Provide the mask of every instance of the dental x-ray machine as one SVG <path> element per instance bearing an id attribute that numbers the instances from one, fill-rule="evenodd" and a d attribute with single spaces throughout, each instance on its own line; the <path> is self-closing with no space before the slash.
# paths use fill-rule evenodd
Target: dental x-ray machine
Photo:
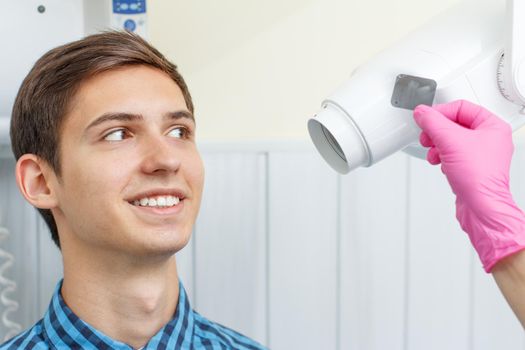
<path id="1" fill-rule="evenodd" d="M 420 129 L 412 119 L 412 109 L 419 104 L 443 103 L 459 99 L 467 99 L 484 106 L 509 123 L 515 131 L 525 123 L 525 17 L 525 0 L 506 0 L 506 15 L 502 1 L 467 1 L 434 19 L 401 42 L 380 54 L 356 70 L 347 82 L 331 96 L 323 102 L 321 111 L 308 121 L 309 133 L 317 149 L 330 166 L 340 173 L 346 173 L 361 166 L 368 167 L 402 148 L 409 154 L 426 159 L 426 150 L 418 145 Z"/>

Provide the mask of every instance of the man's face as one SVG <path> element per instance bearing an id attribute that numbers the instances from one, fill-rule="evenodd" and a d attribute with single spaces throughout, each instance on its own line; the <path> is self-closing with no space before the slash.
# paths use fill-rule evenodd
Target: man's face
<path id="1" fill-rule="evenodd" d="M 185 103 L 181 90 L 169 76 L 158 70 L 145 66 L 129 66 L 97 75 L 83 83 L 75 96 L 60 132 L 61 177 L 52 184 L 58 199 L 58 207 L 53 210 L 60 234 L 63 249 L 72 245 L 78 248 L 97 249 L 139 256 L 171 255 L 182 248 L 188 241 L 199 209 L 204 179 L 203 165 L 195 143 L 195 122 Z"/>

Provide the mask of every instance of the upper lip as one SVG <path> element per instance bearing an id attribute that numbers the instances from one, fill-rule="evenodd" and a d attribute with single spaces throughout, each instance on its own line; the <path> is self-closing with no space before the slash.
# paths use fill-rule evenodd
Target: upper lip
<path id="1" fill-rule="evenodd" d="M 140 199 L 145 198 L 149 198 L 159 196 L 172 196 L 177 197 L 181 200 L 186 199 L 186 194 L 184 190 L 173 188 L 160 188 L 156 189 L 153 189 L 139 193 L 130 197 L 126 200 L 129 202 L 133 202 Z"/>

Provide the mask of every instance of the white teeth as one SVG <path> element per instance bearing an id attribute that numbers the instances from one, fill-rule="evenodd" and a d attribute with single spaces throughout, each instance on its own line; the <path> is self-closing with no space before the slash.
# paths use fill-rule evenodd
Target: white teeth
<path id="1" fill-rule="evenodd" d="M 168 197 L 167 198 L 167 206 L 172 206 L 177 205 L 180 201 L 180 199 L 178 197 L 170 196 Z"/>
<path id="2" fill-rule="evenodd" d="M 158 197 L 157 201 L 157 205 L 160 206 L 166 206 L 166 197 Z"/>
<path id="3" fill-rule="evenodd" d="M 141 198 L 143 199 L 133 201 L 133 205 L 137 206 L 160 207 L 170 207 L 179 204 L 180 200 L 178 197 L 172 196 L 157 196 L 159 197 L 145 198 Z"/>

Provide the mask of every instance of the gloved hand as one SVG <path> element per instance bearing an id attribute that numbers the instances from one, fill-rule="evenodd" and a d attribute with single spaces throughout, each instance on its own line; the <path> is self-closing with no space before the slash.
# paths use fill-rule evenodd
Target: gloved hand
<path id="1" fill-rule="evenodd" d="M 498 261 L 525 248 L 525 215 L 515 203 L 509 189 L 509 170 L 514 147 L 512 141 L 512 131 L 509 125 L 482 107 L 464 100 L 432 106 L 418 105 L 414 110 L 415 121 L 423 131 L 420 136 L 420 142 L 425 147 L 430 147 L 426 159 L 433 165 L 441 163 L 441 168 L 456 196 L 456 216 L 463 230 L 467 233 L 483 264 L 485 271 L 489 272 Z"/>

